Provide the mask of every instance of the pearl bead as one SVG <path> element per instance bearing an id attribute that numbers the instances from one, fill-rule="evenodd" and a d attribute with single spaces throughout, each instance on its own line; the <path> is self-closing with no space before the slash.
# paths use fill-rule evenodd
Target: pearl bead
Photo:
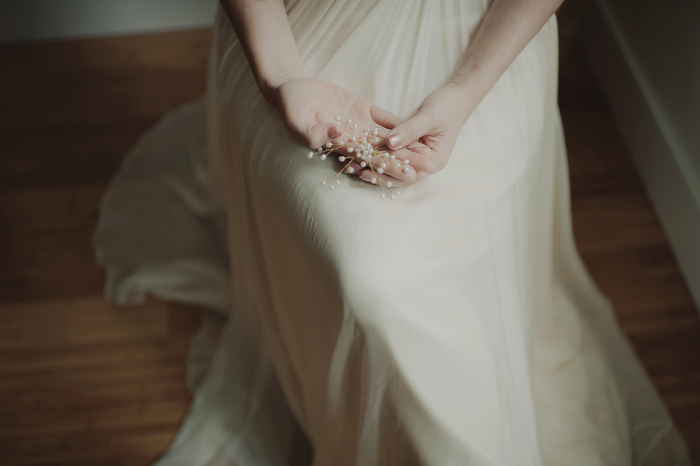
<path id="1" fill-rule="evenodd" d="M 340 179 L 336 179 L 335 181 L 337 185 L 341 184 L 341 180 Z"/>
<path id="2" fill-rule="evenodd" d="M 377 183 L 377 179 L 376 177 L 372 177 L 371 182 L 372 184 L 376 184 Z"/>
<path id="3" fill-rule="evenodd" d="M 384 199 L 386 197 L 385 193 L 381 193 L 380 197 L 382 198 L 380 199 Z"/>
<path id="4" fill-rule="evenodd" d="M 347 123 L 350 124 L 351 124 L 353 120 L 352 119 L 348 119 Z"/>
<path id="5" fill-rule="evenodd" d="M 347 151 L 350 153 L 354 152 L 354 151 L 353 147 L 348 147 Z"/>
<path id="6" fill-rule="evenodd" d="M 344 144 L 345 143 L 341 140 L 336 143 L 340 146 L 343 146 Z"/>
<path id="7" fill-rule="evenodd" d="M 325 181 L 321 181 L 321 185 L 324 186 L 328 183 L 324 180 Z"/>
<path id="8" fill-rule="evenodd" d="M 341 124 L 340 121 L 336 121 L 335 123 L 336 125 L 340 125 Z"/>
<path id="9" fill-rule="evenodd" d="M 382 162 L 380 165 L 381 168 L 383 169 L 387 167 L 386 163 Z"/>
<path id="10" fill-rule="evenodd" d="M 336 120 L 340 121 L 341 119 L 342 118 L 338 115 L 335 116 Z"/>
<path id="11" fill-rule="evenodd" d="M 360 164 L 362 168 L 366 167 L 367 163 L 366 165 L 366 162 L 362 161 Z"/>
<path id="12" fill-rule="evenodd" d="M 331 190 L 335 189 L 335 186 L 331 184 L 330 187 Z"/>
<path id="13" fill-rule="evenodd" d="M 314 154 L 314 153 L 310 151 L 310 152 L 307 153 L 307 157 L 308 159 L 312 159 Z"/>
<path id="14" fill-rule="evenodd" d="M 327 155 L 327 154 L 324 153 L 320 155 L 320 160 L 322 161 L 326 159 Z"/>
<path id="15" fill-rule="evenodd" d="M 408 173 L 409 171 L 408 167 L 404 167 L 403 170 L 404 173 Z"/>
<path id="16" fill-rule="evenodd" d="M 384 173 L 384 170 L 382 168 L 378 168 L 377 171 L 377 173 L 382 174 Z"/>
<path id="17" fill-rule="evenodd" d="M 349 167 L 346 169 L 346 173 L 351 174 L 353 174 L 355 171 L 353 167 Z"/>
<path id="18" fill-rule="evenodd" d="M 345 161 L 345 157 L 343 156 L 339 156 L 338 160 L 341 162 L 344 162 Z"/>
<path id="19" fill-rule="evenodd" d="M 353 126 L 353 128 L 357 129 L 358 125 L 355 123 Z"/>
<path id="20" fill-rule="evenodd" d="M 392 154 L 390 157 L 391 160 L 395 160 L 396 158 L 396 156 Z"/>
<path id="21" fill-rule="evenodd" d="M 320 147 L 316 150 L 319 152 L 323 151 L 323 147 Z"/>
<path id="22" fill-rule="evenodd" d="M 391 199 L 394 200 L 395 199 L 395 195 L 391 195 Z"/>
<path id="23" fill-rule="evenodd" d="M 378 136 L 378 128 L 375 128 L 372 133 L 372 134 L 376 136 L 377 134 Z"/>
<path id="24" fill-rule="evenodd" d="M 395 193 L 396 196 L 397 194 L 397 196 L 401 194 L 401 192 L 397 190 Z"/>
<path id="25" fill-rule="evenodd" d="M 356 136 L 352 136 L 351 140 L 352 142 L 356 142 L 357 141 L 357 137 Z"/>
<path id="26" fill-rule="evenodd" d="M 393 185 L 391 181 L 387 181 L 386 183 L 386 187 L 389 188 L 391 188 Z"/>
<path id="27" fill-rule="evenodd" d="M 407 159 L 406 159 L 402 162 L 407 165 L 411 162 Z"/>

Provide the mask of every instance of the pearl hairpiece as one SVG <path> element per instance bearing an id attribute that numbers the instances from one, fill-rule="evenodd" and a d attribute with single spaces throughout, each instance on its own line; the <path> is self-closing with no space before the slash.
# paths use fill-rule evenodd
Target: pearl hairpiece
<path id="1" fill-rule="evenodd" d="M 336 125 L 342 125 L 352 134 L 346 144 L 341 138 L 337 143 L 329 142 L 315 151 L 310 151 L 306 154 L 308 159 L 313 159 L 314 155 L 319 154 L 319 158 L 322 162 L 337 149 L 345 147 L 349 155 L 338 155 L 338 161 L 344 164 L 340 171 L 331 179 L 322 181 L 321 185 L 328 186 L 331 191 L 341 182 L 340 175 L 344 172 L 350 174 L 354 173 L 354 169 L 350 166 L 352 162 L 356 162 L 363 168 L 370 168 L 373 173 L 371 183 L 380 186 L 382 190 L 380 196 L 383 200 L 388 192 L 392 200 L 401 193 L 392 186 L 392 181 L 386 181 L 376 175 L 381 175 L 390 164 L 394 164 L 397 168 L 402 166 L 405 173 L 409 171 L 408 166 L 410 160 L 398 161 L 395 155 L 390 155 L 385 151 L 377 149 L 372 143 L 377 143 L 383 140 L 377 136 L 380 129 L 371 130 L 367 127 L 359 137 L 357 133 L 358 125 L 350 119 L 343 121 L 340 116 L 336 116 Z"/>

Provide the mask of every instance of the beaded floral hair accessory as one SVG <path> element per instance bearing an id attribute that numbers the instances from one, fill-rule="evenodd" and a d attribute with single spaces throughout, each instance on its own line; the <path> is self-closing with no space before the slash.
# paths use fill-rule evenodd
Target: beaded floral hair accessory
<path id="1" fill-rule="evenodd" d="M 350 166 L 354 162 L 358 163 L 362 168 L 369 168 L 373 174 L 370 182 L 381 187 L 380 197 L 384 199 L 388 193 L 392 200 L 401 193 L 393 186 L 391 181 L 387 181 L 375 175 L 381 175 L 390 164 L 394 164 L 397 168 L 403 166 L 402 171 L 408 172 L 409 159 L 402 162 L 393 155 L 389 155 L 387 151 L 378 149 L 385 144 L 375 146 L 373 143 L 380 143 L 384 140 L 378 136 L 379 129 L 370 130 L 370 128 L 365 129 L 361 135 L 357 134 L 358 124 L 349 119 L 344 122 L 340 116 L 336 116 L 336 125 L 342 125 L 351 135 L 346 144 L 342 139 L 335 143 L 329 142 L 323 147 L 319 147 L 315 152 L 310 150 L 307 154 L 307 159 L 313 159 L 315 154 L 319 154 L 319 159 L 323 161 L 336 150 L 343 148 L 351 155 L 339 155 L 337 160 L 344 165 L 331 179 L 321 181 L 321 185 L 328 186 L 330 190 L 334 189 L 336 184 L 341 184 L 341 174 L 354 174 L 354 168 Z"/>

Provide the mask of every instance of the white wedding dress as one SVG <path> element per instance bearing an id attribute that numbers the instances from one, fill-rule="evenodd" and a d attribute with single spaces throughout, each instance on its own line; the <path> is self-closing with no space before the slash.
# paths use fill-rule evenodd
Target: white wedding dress
<path id="1" fill-rule="evenodd" d="M 446 169 L 408 188 L 394 201 L 380 199 L 378 188 L 346 176 L 333 192 L 320 184 L 338 169 L 334 161 L 307 160 L 305 147 L 288 133 L 280 117 L 261 97 L 243 52 L 225 15 L 220 10 L 215 21 L 208 100 L 186 106 L 166 117 L 131 150 L 106 195 L 96 236 L 97 255 L 107 271 L 107 297 L 125 303 L 141 301 L 147 293 L 171 300 L 196 304 L 228 318 L 207 318 L 193 350 L 191 379 L 195 397 L 182 427 L 157 466 L 267 466 L 287 464 L 296 421 L 313 443 L 315 466 L 582 465 L 690 465 L 685 446 L 615 320 L 610 304 L 592 281 L 576 252 L 571 229 L 567 160 L 557 101 L 557 23 L 553 16 L 502 76 L 465 125 Z M 347 88 L 407 119 L 426 95 L 448 81 L 488 6 L 487 0 L 287 0 L 289 19 L 307 74 Z M 206 373 L 199 358 L 209 348 L 213 356 Z"/>

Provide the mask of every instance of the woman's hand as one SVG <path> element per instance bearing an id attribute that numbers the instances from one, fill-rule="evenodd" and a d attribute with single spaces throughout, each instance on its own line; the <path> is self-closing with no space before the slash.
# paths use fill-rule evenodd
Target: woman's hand
<path id="1" fill-rule="evenodd" d="M 430 159 L 431 163 L 425 164 L 418 169 L 414 182 L 439 171 L 446 166 L 458 136 L 463 126 L 474 109 L 468 94 L 462 87 L 454 83 L 449 83 L 426 97 L 413 117 L 406 121 L 395 126 L 387 135 L 388 147 L 393 150 L 400 150 L 407 147 L 411 150 L 419 153 Z M 417 146 L 418 141 L 423 143 Z"/>
<path id="2" fill-rule="evenodd" d="M 367 127 L 373 132 L 376 127 L 377 133 L 370 142 L 379 149 L 385 148 L 385 139 L 390 130 L 404 121 L 400 118 L 388 111 L 374 105 L 362 97 L 346 89 L 327 82 L 302 76 L 290 76 L 271 86 L 266 98 L 280 113 L 289 131 L 310 148 L 317 149 L 329 142 L 336 144 L 343 141 L 343 148 L 335 151 L 349 157 L 353 154 L 347 151 L 347 147 L 356 147 L 357 143 L 351 140 L 353 136 L 343 123 L 352 120 L 351 127 L 357 126 L 356 133 L 359 138 Z M 382 177 L 397 187 L 413 183 L 420 172 L 432 170 L 433 163 L 429 155 L 430 150 L 418 142 L 410 148 L 386 152 L 395 156 L 398 163 L 391 163 L 384 169 Z M 359 163 L 351 162 L 345 169 L 345 173 L 359 175 L 373 172 L 362 168 Z M 363 181 L 371 182 L 372 177 L 362 176 Z M 337 122 L 336 115 L 342 118 L 344 122 Z M 409 159 L 409 165 L 403 164 L 405 159 Z"/>

